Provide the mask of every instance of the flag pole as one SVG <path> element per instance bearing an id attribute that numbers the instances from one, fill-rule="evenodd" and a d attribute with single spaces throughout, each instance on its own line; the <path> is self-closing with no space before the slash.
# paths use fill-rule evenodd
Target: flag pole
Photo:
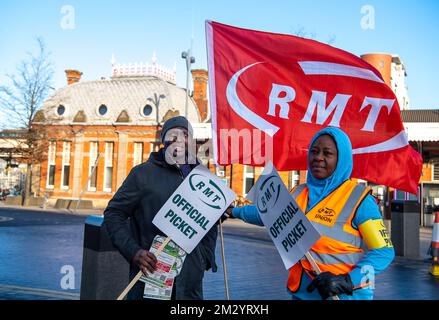
<path id="1" fill-rule="evenodd" d="M 129 284 L 124 290 L 117 298 L 117 300 L 123 300 L 128 293 L 141 277 L 142 275 L 142 271 L 139 271 Z M 155 252 L 156 258 L 160 254 L 171 239 L 170 237 L 167 237 L 158 249 L 156 253 Z"/>
<path id="2" fill-rule="evenodd" d="M 305 254 L 305 256 L 312 266 L 314 270 L 318 275 L 319 273 L 320 275 L 321 271 L 319 267 L 315 261 L 315 260 L 308 251 Z M 332 300 L 340 300 L 338 296 L 336 295 L 334 296 L 332 296 Z"/>
<path id="3" fill-rule="evenodd" d="M 222 255 L 223 269 L 224 275 L 224 279 L 226 294 L 226 300 L 230 300 L 229 296 L 229 292 L 227 275 L 226 262 L 224 248 L 223 234 L 222 227 L 222 222 L 220 219 L 220 226 L 219 224 L 220 233 L 221 251 Z"/>

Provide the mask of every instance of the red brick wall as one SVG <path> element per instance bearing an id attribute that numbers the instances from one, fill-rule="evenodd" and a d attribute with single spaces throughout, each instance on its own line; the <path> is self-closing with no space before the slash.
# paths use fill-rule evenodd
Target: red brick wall
<path id="1" fill-rule="evenodd" d="M 47 174 L 47 163 L 48 149 L 46 152 L 45 160 L 41 162 L 40 179 L 40 190 L 39 195 L 44 195 L 48 190 L 53 198 L 68 198 L 72 197 L 73 189 L 73 178 L 75 169 L 74 165 L 75 161 L 75 133 L 81 130 L 84 138 L 81 165 L 81 171 L 80 192 L 85 188 L 83 199 L 110 199 L 116 190 L 117 179 L 118 157 L 119 144 L 117 131 L 126 133 L 128 137 L 126 172 L 128 174 L 133 165 L 133 157 L 134 141 L 143 142 L 143 161 L 147 161 L 151 149 L 149 141 L 155 139 L 155 133 L 156 127 L 132 126 L 128 127 L 118 126 L 116 128 L 105 126 L 52 126 L 48 128 L 49 136 L 49 140 L 55 140 L 56 144 L 55 177 L 54 188 L 46 190 Z M 88 183 L 90 159 L 90 143 L 94 141 L 98 142 L 98 149 L 102 156 L 98 159 L 97 185 L 96 191 L 88 191 Z M 111 193 L 103 191 L 104 185 L 105 145 L 106 142 L 113 142 L 113 166 L 112 189 Z M 61 189 L 62 156 L 63 140 L 71 141 L 69 190 L 65 190 Z M 138 134 L 142 131 L 147 134 Z"/>
<path id="2" fill-rule="evenodd" d="M 207 118 L 208 111 L 207 94 L 207 88 L 208 74 L 207 70 L 195 69 L 191 71 L 192 73 L 194 89 L 193 98 L 198 108 L 200 116 L 200 120 L 203 121 Z"/>

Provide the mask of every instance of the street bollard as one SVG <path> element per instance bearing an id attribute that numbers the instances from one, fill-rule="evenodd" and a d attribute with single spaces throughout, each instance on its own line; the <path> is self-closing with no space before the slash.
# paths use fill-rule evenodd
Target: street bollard
<path id="1" fill-rule="evenodd" d="M 432 232 L 431 251 L 431 255 L 433 259 L 433 262 L 429 272 L 435 277 L 439 277 L 439 211 L 436 212 L 434 212 L 435 218 Z"/>
<path id="2" fill-rule="evenodd" d="M 84 236 L 83 255 L 80 296 L 80 300 L 115 300 L 117 297 L 129 283 L 129 264 L 119 252 L 112 244 L 106 229 L 103 223 L 103 217 L 91 215 L 85 220 Z"/>
<path id="3" fill-rule="evenodd" d="M 393 200 L 391 203 L 391 238 L 395 251 L 395 256 L 412 257 L 414 258 L 419 256 L 420 248 L 420 207 L 418 201 L 406 200 Z"/>

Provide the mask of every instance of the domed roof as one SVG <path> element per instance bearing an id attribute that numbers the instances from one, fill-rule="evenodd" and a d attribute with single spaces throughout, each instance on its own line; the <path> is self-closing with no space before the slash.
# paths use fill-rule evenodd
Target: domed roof
<path id="1" fill-rule="evenodd" d="M 177 115 L 185 115 L 186 90 L 155 76 L 141 76 L 137 77 L 121 77 L 92 81 L 81 81 L 67 86 L 56 91 L 54 95 L 45 101 L 42 108 L 44 118 L 52 124 L 65 125 L 69 124 L 96 125 L 156 125 L 158 120 L 161 124 L 169 117 Z M 189 97 L 188 102 L 188 120 L 194 124 L 200 122 L 199 113 L 195 102 Z"/>

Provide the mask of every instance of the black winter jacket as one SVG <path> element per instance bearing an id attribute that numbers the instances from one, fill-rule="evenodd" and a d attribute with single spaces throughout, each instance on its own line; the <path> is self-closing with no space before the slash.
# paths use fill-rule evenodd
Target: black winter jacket
<path id="1" fill-rule="evenodd" d="M 133 168 L 121 186 L 110 201 L 104 212 L 104 222 L 113 244 L 130 263 L 130 281 L 139 272 L 139 268 L 132 264 L 132 260 L 137 251 L 141 249 L 149 250 L 155 235 L 165 235 L 151 223 L 156 214 L 184 179 L 182 172 L 177 166 L 168 164 L 164 157 L 164 148 L 157 152 L 152 152 L 148 161 Z M 182 270 L 175 280 L 173 291 L 173 298 L 180 300 L 203 299 L 202 282 L 204 271 L 211 268 L 214 273 L 217 269 L 215 261 L 215 248 L 217 236 L 217 225 L 215 225 L 191 253 L 186 258 Z M 144 284 L 138 281 L 127 296 L 128 299 L 142 299 L 143 295 Z"/>

